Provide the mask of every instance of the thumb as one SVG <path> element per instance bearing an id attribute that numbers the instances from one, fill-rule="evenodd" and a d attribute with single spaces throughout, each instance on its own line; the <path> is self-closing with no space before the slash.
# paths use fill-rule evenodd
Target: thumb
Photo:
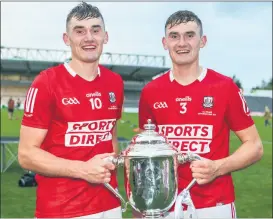
<path id="1" fill-rule="evenodd" d="M 100 154 L 96 155 L 96 157 L 102 159 L 106 158 L 110 156 L 114 156 L 115 155 L 114 151 L 113 153 L 108 153 Z"/>

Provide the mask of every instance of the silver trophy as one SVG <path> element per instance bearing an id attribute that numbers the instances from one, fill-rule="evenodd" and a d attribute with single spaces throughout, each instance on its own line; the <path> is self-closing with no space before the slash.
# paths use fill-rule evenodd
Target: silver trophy
<path id="1" fill-rule="evenodd" d="M 188 209 L 195 211 L 195 209 L 190 196 L 189 189 L 196 183 L 195 178 L 178 196 L 177 179 L 177 165 L 195 160 L 199 160 L 202 158 L 195 154 L 188 154 L 184 155 L 177 151 L 178 150 L 169 144 L 168 143 L 166 137 L 157 133 L 154 129 L 157 127 L 148 120 L 148 124 L 144 125 L 144 131 L 132 138 L 131 142 L 125 150 L 121 152 L 117 158 L 109 157 L 106 159 L 117 166 L 122 165 L 124 168 L 125 178 L 124 176 L 126 194 L 128 201 L 126 202 L 122 196 L 109 184 L 105 182 L 105 186 L 117 196 L 121 201 L 123 205 L 122 211 L 125 212 L 129 203 L 133 209 L 141 214 L 143 218 L 161 218 L 175 203 L 175 219 L 183 218 L 182 209 L 182 204 L 188 205 Z"/>

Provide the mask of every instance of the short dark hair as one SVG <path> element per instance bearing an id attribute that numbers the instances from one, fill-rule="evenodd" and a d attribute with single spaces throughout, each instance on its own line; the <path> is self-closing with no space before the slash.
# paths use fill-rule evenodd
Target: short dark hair
<path id="1" fill-rule="evenodd" d="M 176 25 L 178 25 L 182 23 L 186 23 L 192 21 L 196 22 L 197 24 L 200 28 L 200 36 L 204 35 L 203 34 L 203 30 L 202 23 L 198 16 L 192 12 L 187 10 L 181 10 L 172 14 L 167 20 L 165 24 L 165 31 L 168 25 L 170 25 L 170 28 Z"/>
<path id="2" fill-rule="evenodd" d="M 97 7 L 93 6 L 92 5 L 85 2 L 83 2 L 79 4 L 72 9 L 67 16 L 66 23 L 66 28 L 68 28 L 68 25 L 72 18 L 74 17 L 78 20 L 83 20 L 87 18 L 101 18 L 104 24 L 104 20 L 102 15 L 100 11 Z"/>

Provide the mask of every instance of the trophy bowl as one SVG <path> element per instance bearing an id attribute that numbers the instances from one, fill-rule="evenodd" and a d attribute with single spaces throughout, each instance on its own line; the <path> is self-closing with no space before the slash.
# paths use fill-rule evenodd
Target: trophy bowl
<path id="1" fill-rule="evenodd" d="M 149 119 L 148 123 L 144 125 L 144 131 L 133 137 L 128 147 L 115 158 L 111 157 L 105 158 L 110 162 L 111 162 L 117 166 L 124 166 L 124 182 L 127 199 L 127 203 L 123 198 L 112 186 L 105 182 L 105 186 L 115 194 L 120 199 L 123 204 L 123 212 L 126 211 L 128 203 L 136 211 L 140 213 L 143 218 L 160 218 L 172 207 L 175 202 L 178 195 L 177 178 L 177 165 L 201 158 L 197 155 L 192 154 L 184 155 L 178 152 L 176 148 L 169 144 L 165 136 L 159 134 L 155 131 L 156 127 Z M 195 182 L 194 180 L 191 185 Z"/>

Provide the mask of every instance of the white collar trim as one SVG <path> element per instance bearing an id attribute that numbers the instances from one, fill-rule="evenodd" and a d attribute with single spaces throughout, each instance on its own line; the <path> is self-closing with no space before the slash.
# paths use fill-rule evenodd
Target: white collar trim
<path id="1" fill-rule="evenodd" d="M 67 62 L 66 63 L 65 61 L 64 66 L 69 73 L 74 77 L 78 74 L 71 68 Z M 98 67 L 98 76 L 101 76 L 101 74 L 99 66 Z"/>
<path id="2" fill-rule="evenodd" d="M 207 73 L 207 68 L 203 68 L 203 69 L 201 73 L 197 79 L 197 80 L 201 82 L 205 77 Z M 170 81 L 173 82 L 175 80 L 172 69 L 171 68 L 169 75 Z"/>

